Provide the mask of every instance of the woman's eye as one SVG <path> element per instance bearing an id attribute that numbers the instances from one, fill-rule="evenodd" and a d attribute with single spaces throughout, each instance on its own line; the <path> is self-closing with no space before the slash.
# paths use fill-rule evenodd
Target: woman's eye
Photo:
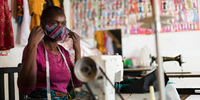
<path id="1" fill-rule="evenodd" d="M 62 26 L 66 26 L 66 23 L 62 23 Z"/>
<path id="2" fill-rule="evenodd" d="M 52 23 L 52 25 L 57 25 L 57 23 Z"/>

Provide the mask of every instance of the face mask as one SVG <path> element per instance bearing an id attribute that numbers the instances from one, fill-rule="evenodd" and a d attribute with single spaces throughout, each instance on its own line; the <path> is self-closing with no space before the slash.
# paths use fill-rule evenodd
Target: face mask
<path id="1" fill-rule="evenodd" d="M 69 30 L 68 28 L 60 26 L 52 25 L 46 25 L 45 28 L 44 34 L 52 38 L 53 39 L 58 40 L 56 41 L 61 41 L 65 39 L 66 38 L 67 38 Z"/>

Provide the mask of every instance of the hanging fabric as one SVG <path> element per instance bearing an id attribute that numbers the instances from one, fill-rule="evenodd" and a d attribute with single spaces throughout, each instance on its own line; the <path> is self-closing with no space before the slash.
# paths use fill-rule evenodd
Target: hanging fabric
<path id="1" fill-rule="evenodd" d="M 30 0 L 28 1 L 29 3 L 30 15 L 32 16 L 31 19 L 30 29 L 31 31 L 34 27 L 39 26 L 40 26 L 40 18 L 42 13 L 43 7 L 43 6 L 45 3 L 45 1 L 41 0 Z"/>
<path id="2" fill-rule="evenodd" d="M 27 0 L 23 0 L 23 16 L 21 28 L 21 34 L 20 41 L 20 45 L 27 45 L 28 41 L 28 39 L 30 32 L 30 27 L 29 29 L 30 25 L 31 17 L 29 13 L 29 8 L 28 1 Z"/>
<path id="3" fill-rule="evenodd" d="M 104 53 L 105 55 L 106 51 L 105 45 L 104 42 L 105 44 L 104 37 L 103 31 L 95 31 L 95 39 L 97 42 L 97 47 L 99 50 L 99 52 L 100 50 L 103 55 Z"/>
<path id="4" fill-rule="evenodd" d="M 12 24 L 12 17 L 10 11 L 9 12 L 8 0 L 0 0 L 0 23 L 1 21 L 0 30 L 0 50 L 8 50 L 14 47 L 14 38 Z"/>
<path id="5" fill-rule="evenodd" d="M 22 23 L 23 10 L 22 6 L 23 8 L 23 0 L 18 0 L 17 3 L 17 18 L 19 23 Z"/>
<path id="6" fill-rule="evenodd" d="M 68 51 L 70 55 L 70 59 L 73 64 L 75 64 L 75 50 L 73 48 L 73 40 L 70 38 L 68 38 L 63 41 L 58 43 L 61 45 Z"/>
<path id="7" fill-rule="evenodd" d="M 52 0 L 54 5 L 55 6 L 60 7 L 60 1 L 58 0 Z"/>

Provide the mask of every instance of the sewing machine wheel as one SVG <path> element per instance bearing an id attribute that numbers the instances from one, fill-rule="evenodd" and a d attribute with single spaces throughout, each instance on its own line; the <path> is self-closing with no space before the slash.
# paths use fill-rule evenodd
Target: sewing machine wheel
<path id="1" fill-rule="evenodd" d="M 94 79 L 94 78 L 96 75 L 98 70 L 97 69 L 96 63 L 90 58 L 83 58 L 79 60 L 78 60 L 75 65 L 74 72 L 76 76 L 80 81 L 84 82 L 88 82 L 93 79 Z"/>

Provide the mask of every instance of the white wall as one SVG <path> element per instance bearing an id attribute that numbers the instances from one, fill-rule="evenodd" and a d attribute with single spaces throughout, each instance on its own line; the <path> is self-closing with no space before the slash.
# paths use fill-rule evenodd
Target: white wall
<path id="1" fill-rule="evenodd" d="M 180 54 L 183 56 L 183 61 L 187 63 L 182 64 L 184 71 L 190 71 L 194 72 L 199 71 L 200 73 L 200 62 L 199 64 L 200 58 L 200 31 L 187 31 L 189 32 L 185 32 L 165 33 L 161 33 L 160 36 L 160 43 L 161 47 L 160 48 L 161 52 L 160 52 L 162 56 L 174 57 Z M 149 54 L 156 56 L 155 39 L 155 35 L 153 34 L 151 35 L 132 35 L 124 37 L 122 37 L 122 46 L 123 56 L 127 58 L 133 57 L 137 59 L 139 58 L 140 49 L 144 47 L 147 48 Z M 181 71 L 181 68 L 180 68 L 178 63 L 176 62 L 164 62 L 163 64 L 165 71 Z M 94 39 L 90 38 L 92 39 L 85 39 L 87 42 L 94 46 Z"/>
<path id="2" fill-rule="evenodd" d="M 198 46 L 200 43 L 200 32 L 198 31 L 188 31 L 190 32 L 186 32 L 166 33 L 162 33 L 160 36 L 160 45 L 161 55 L 164 56 L 174 57 L 180 54 L 183 56 L 183 61 L 187 62 L 184 64 L 183 65 L 184 70 L 187 71 L 200 71 L 200 63 L 197 62 L 200 61 L 200 46 Z M 155 35 L 131 35 L 133 36 L 125 37 L 122 39 L 123 51 L 123 55 L 129 58 L 130 57 L 138 57 L 140 49 L 145 46 L 149 49 L 150 54 L 155 55 L 156 55 L 155 46 Z M 163 65 L 165 69 L 165 71 L 181 71 L 177 62 L 164 62 Z"/>

